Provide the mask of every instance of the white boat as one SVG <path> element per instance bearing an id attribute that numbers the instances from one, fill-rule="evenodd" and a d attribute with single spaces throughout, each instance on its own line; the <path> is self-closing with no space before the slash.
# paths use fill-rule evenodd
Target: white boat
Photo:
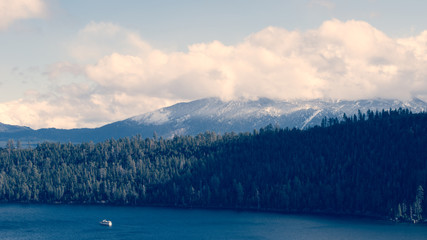
<path id="1" fill-rule="evenodd" d="M 112 222 L 104 219 L 104 220 L 101 221 L 100 224 L 106 226 L 112 226 Z"/>

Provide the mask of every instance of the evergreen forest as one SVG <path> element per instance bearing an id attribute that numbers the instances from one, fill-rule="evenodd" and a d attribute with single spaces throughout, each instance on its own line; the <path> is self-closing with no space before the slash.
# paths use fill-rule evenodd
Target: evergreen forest
<path id="1" fill-rule="evenodd" d="M 405 109 L 362 113 L 337 119 L 324 119 L 321 125 L 306 130 L 284 129 L 270 125 L 252 132 L 219 134 L 207 132 L 194 136 L 178 136 L 170 139 L 133 137 L 109 140 L 101 143 L 66 144 L 45 142 L 33 147 L 10 140 L 6 147 L 0 149 L 0 202 L 101 204 L 244 209 L 287 212 L 345 214 L 382 217 L 402 221 L 419 221 L 423 219 L 423 209 L 427 208 L 423 190 L 427 185 L 427 113 L 414 114 Z"/>

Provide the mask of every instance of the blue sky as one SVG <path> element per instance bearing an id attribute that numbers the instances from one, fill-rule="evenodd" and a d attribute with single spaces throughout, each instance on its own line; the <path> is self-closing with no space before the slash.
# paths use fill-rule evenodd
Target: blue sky
<path id="1" fill-rule="evenodd" d="M 426 1 L 387 1 L 383 0 L 339 1 L 326 0 L 272 1 L 167 1 L 49 0 L 0 0 L 0 122 L 37 128 L 54 127 L 60 128 L 95 127 L 176 103 L 206 97 L 219 97 L 223 99 L 268 97 L 277 99 L 318 98 L 345 98 L 352 99 L 377 97 L 407 99 L 416 97 L 427 100 L 427 15 L 423 12 L 427 7 Z"/>

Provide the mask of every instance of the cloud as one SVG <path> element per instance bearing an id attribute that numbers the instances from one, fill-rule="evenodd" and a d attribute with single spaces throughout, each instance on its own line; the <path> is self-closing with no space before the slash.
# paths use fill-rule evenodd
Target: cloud
<path id="1" fill-rule="evenodd" d="M 94 54 L 90 53 L 93 62 L 76 64 L 66 63 L 59 63 L 49 66 L 47 73 L 53 84 L 57 78 L 59 83 L 51 88 L 52 92 L 44 94 L 34 93 L 18 101 L 0 104 L 0 122 L 20 124 L 36 127 L 93 127 L 133 116 L 178 102 L 208 97 L 219 97 L 223 99 L 268 97 L 278 99 L 302 99 L 324 98 L 341 99 L 380 98 L 395 98 L 404 99 L 427 96 L 427 31 L 409 38 L 392 38 L 366 22 L 353 20 L 344 22 L 334 19 L 323 23 L 316 29 L 305 31 L 291 31 L 276 27 L 268 27 L 243 39 L 240 43 L 233 45 L 226 45 L 218 41 L 189 45 L 187 51 L 168 52 L 152 47 L 135 32 L 110 23 L 91 23 L 80 31 L 73 46 L 78 46 L 82 49 L 92 49 Z M 60 84 L 63 73 L 84 79 L 84 81 L 64 84 Z M 85 54 L 82 50 L 75 58 L 77 62 Z M 103 39 L 100 45 L 94 44 Z"/>
<path id="2" fill-rule="evenodd" d="M 44 75 L 48 75 L 49 79 L 55 80 L 61 78 L 65 75 L 68 74 L 73 76 L 76 77 L 80 75 L 84 74 L 84 67 L 83 67 L 78 64 L 67 62 L 58 62 L 56 63 L 51 65 L 47 67 L 46 72 L 45 70 Z"/>
<path id="3" fill-rule="evenodd" d="M 351 21 L 343 22 L 335 19 L 323 23 L 319 28 L 305 32 L 291 31 L 271 26 L 249 36 L 241 43 L 231 46 L 227 46 L 218 41 L 190 45 L 187 52 L 176 52 L 168 53 L 152 48 L 146 43 L 141 54 L 130 55 L 116 52 L 99 59 L 97 63 L 87 65 L 86 69 L 87 77 L 101 86 L 127 92 L 138 92 L 146 96 L 173 99 L 192 99 L 213 96 L 229 99 L 240 97 L 267 97 L 283 99 L 304 98 L 345 98 L 349 99 L 378 97 L 391 98 L 410 98 L 419 91 L 419 86 L 424 84 L 426 75 L 426 34 L 406 39 L 393 39 L 363 21 Z"/>
<path id="4" fill-rule="evenodd" d="M 52 127 L 68 129 L 73 128 L 96 127 L 118 120 L 122 120 L 135 115 L 135 109 L 147 109 L 152 110 L 173 104 L 175 102 L 160 98 L 135 96 L 118 92 L 103 91 L 95 88 L 93 85 L 84 83 L 78 84 L 74 83 L 62 86 L 55 89 L 55 93 L 43 94 L 34 90 L 27 91 L 25 97 L 17 100 L 6 102 L 0 104 L 0 122 L 31 127 L 35 129 Z"/>
<path id="5" fill-rule="evenodd" d="M 4 30 L 14 22 L 18 20 L 24 19 L 35 18 L 43 18 L 46 14 L 46 8 L 45 3 L 41 0 L 0 0 L 0 30 Z"/>
<path id="6" fill-rule="evenodd" d="M 116 24 L 108 22 L 91 22 L 78 32 L 77 37 L 68 44 L 68 53 L 75 59 L 80 62 L 91 62 L 96 61 L 105 56 L 117 52 L 124 54 L 138 54 L 142 51 L 143 52 L 150 46 L 139 37 L 138 33 L 124 28 Z"/>

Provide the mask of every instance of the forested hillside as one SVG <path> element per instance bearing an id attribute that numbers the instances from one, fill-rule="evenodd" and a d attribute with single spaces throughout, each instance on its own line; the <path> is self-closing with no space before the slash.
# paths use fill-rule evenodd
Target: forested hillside
<path id="1" fill-rule="evenodd" d="M 340 122 L 336 119 L 324 119 L 321 126 L 306 130 L 284 129 L 271 126 L 248 133 L 219 135 L 209 132 L 195 136 L 177 137 L 171 139 L 134 137 L 106 141 L 101 143 L 63 144 L 44 143 L 32 148 L 10 141 L 7 147 L 0 150 L 0 199 L 5 202 L 82 203 L 101 203 L 135 205 L 161 205 L 187 207 L 208 207 L 274 210 L 289 212 L 319 212 L 384 216 L 420 220 L 425 205 L 423 188 L 427 185 L 427 113 L 412 114 L 407 110 L 360 113 L 356 116 L 346 117 Z"/>

